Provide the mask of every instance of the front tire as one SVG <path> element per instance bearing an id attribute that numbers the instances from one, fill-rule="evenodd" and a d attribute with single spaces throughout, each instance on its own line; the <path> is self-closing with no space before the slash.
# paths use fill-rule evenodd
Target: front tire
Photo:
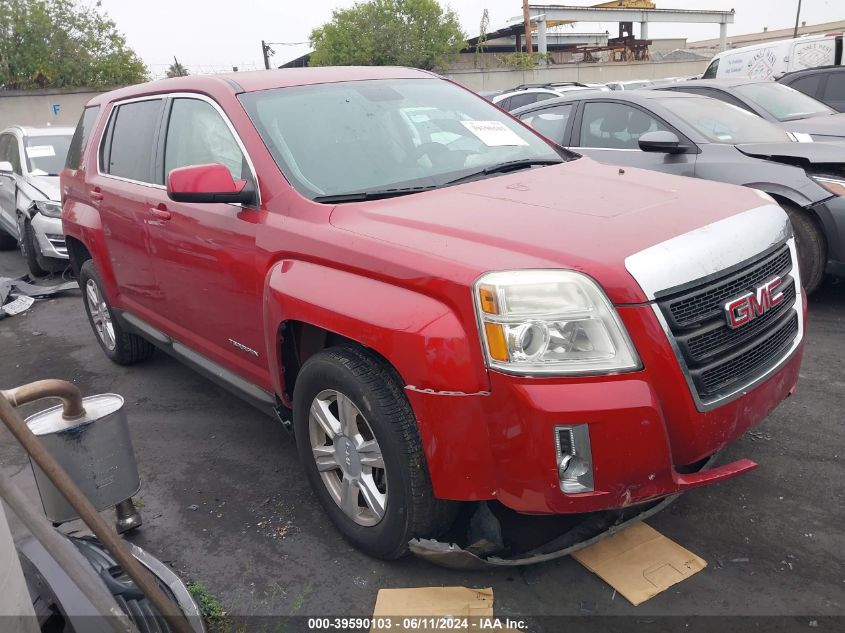
<path id="1" fill-rule="evenodd" d="M 39 251 L 32 226 L 30 222 L 26 221 L 24 225 L 23 234 L 21 242 L 21 248 L 31 275 L 34 277 L 43 277 L 51 273 L 46 268 L 41 266 Z"/>
<path id="2" fill-rule="evenodd" d="M 89 258 L 81 267 L 79 277 L 79 285 L 83 295 L 83 300 L 90 323 L 100 345 L 107 357 L 118 365 L 132 365 L 148 359 L 154 353 L 155 347 L 148 341 L 134 334 L 125 331 L 109 305 L 93 261 Z"/>
<path id="3" fill-rule="evenodd" d="M 387 366 L 380 359 L 360 348 L 336 347 L 319 352 L 307 360 L 298 375 L 294 393 L 293 419 L 298 451 L 309 482 L 325 510 L 341 534 L 358 549 L 373 557 L 389 560 L 399 558 L 407 552 L 409 540 L 415 537 L 438 537 L 452 524 L 457 503 L 435 499 L 415 418 L 402 389 Z"/>
<path id="4" fill-rule="evenodd" d="M 817 221 L 809 213 L 796 206 L 786 204 L 782 204 L 790 219 L 795 237 L 796 249 L 799 262 L 801 281 L 808 295 L 818 289 L 823 282 L 827 260 L 827 246 L 824 234 Z"/>

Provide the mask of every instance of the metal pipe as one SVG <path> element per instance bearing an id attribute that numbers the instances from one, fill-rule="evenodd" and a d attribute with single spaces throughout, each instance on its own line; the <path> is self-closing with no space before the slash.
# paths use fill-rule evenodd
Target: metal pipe
<path id="1" fill-rule="evenodd" d="M 83 407 L 81 391 L 74 385 L 66 381 L 51 379 L 38 381 L 8 390 L 0 391 L 0 396 L 4 397 L 14 408 L 44 398 L 54 397 L 62 400 L 63 408 L 63 418 L 68 419 L 75 419 L 81 417 L 85 412 Z"/>
<path id="2" fill-rule="evenodd" d="M 123 541 L 102 517 L 91 503 L 73 482 L 61 466 L 44 447 L 16 412 L 5 391 L 0 398 L 0 418 L 38 466 L 62 494 L 84 522 L 130 577 L 177 633 L 194 633 L 191 623 L 170 599 L 164 594 L 150 574 L 131 554 Z M 10 391 L 15 402 L 22 404 L 44 397 L 59 397 L 63 399 L 65 417 L 78 417 L 84 413 L 81 395 L 78 388 L 65 381 L 49 380 L 32 383 Z"/>
<path id="3" fill-rule="evenodd" d="M 36 509 L 21 490 L 4 474 L 0 472 L 0 495 L 29 531 L 50 553 L 63 570 L 91 603 L 98 612 L 104 615 L 108 614 L 107 620 L 115 633 L 138 633 L 128 616 L 120 610 L 113 597 L 98 577 L 93 574 L 90 567 L 80 559 L 79 553 L 71 543 L 52 527 L 51 523 Z"/>

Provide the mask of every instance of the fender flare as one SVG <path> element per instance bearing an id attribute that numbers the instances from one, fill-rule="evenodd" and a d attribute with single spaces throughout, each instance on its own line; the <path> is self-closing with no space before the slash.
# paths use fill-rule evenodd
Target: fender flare
<path id="1" fill-rule="evenodd" d="M 440 391 L 474 393 L 490 389 L 483 359 L 480 340 L 474 327 L 469 332 L 456 313 L 446 304 L 432 297 L 404 287 L 309 261 L 286 259 L 274 264 L 266 275 L 264 295 L 265 341 L 276 393 L 285 393 L 281 377 L 282 362 L 278 340 L 280 326 L 287 321 L 300 321 L 345 337 L 375 351 L 391 363 L 407 387 Z"/>
<path id="2" fill-rule="evenodd" d="M 81 243 L 88 251 L 95 263 L 106 297 L 111 305 L 115 305 L 119 292 L 111 261 L 107 254 L 101 218 L 98 211 L 87 205 L 76 202 L 66 207 L 63 222 L 65 229 L 65 236 Z"/>
<path id="3" fill-rule="evenodd" d="M 756 182 L 752 183 L 746 183 L 744 186 L 755 189 L 774 196 L 778 196 L 787 200 L 799 207 L 805 208 L 815 203 L 814 201 L 794 189 L 778 183 L 762 182 Z"/>

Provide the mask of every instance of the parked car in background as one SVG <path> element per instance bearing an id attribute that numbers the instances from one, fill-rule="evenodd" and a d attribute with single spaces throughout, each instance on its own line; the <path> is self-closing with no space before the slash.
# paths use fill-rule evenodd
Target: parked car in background
<path id="1" fill-rule="evenodd" d="M 818 100 L 839 112 L 845 112 L 845 66 L 827 66 L 788 73 L 777 79 L 778 83 L 788 86 Z"/>
<path id="2" fill-rule="evenodd" d="M 555 515 L 653 507 L 659 499 L 747 472 L 756 466 L 748 459 L 710 468 L 710 457 L 768 415 L 795 387 L 799 376 L 806 313 L 790 219 L 771 199 L 749 189 L 631 169 L 628 174 L 557 147 L 478 95 L 425 71 L 386 67 L 322 67 L 174 78 L 97 95 L 85 108 L 62 178 L 66 240 L 95 337 L 106 355 L 119 365 L 144 361 L 157 345 L 279 418 L 293 431 L 305 476 L 337 529 L 358 548 L 381 559 L 401 556 L 414 538 L 435 538 L 449 530 L 461 501 L 494 531 L 498 516 Z"/>
<path id="3" fill-rule="evenodd" d="M 774 123 L 795 135 L 798 141 L 845 141 L 845 113 L 840 113 L 821 102 L 788 86 L 768 80 L 740 79 L 726 79 L 724 80 L 699 80 L 658 87 L 657 90 L 679 91 L 711 97 L 742 108 Z"/>
<path id="4" fill-rule="evenodd" d="M 618 91 L 633 90 L 643 88 L 652 85 L 652 80 L 630 80 L 628 81 L 609 82 L 605 85 L 612 91 Z"/>
<path id="5" fill-rule="evenodd" d="M 826 272 L 845 278 L 845 152 L 841 146 L 825 143 L 797 143 L 782 129 L 750 113 L 716 100 L 684 93 L 644 90 L 607 95 L 575 94 L 520 109 L 512 113 L 554 142 L 604 162 L 747 186 L 771 195 L 790 217 L 796 235 L 802 280 L 809 293 L 820 285 Z"/>
<path id="6" fill-rule="evenodd" d="M 69 264 L 62 227 L 59 182 L 59 172 L 64 164 L 73 132 L 72 128 L 55 128 L 11 127 L 0 132 L 0 249 L 20 248 L 26 259 L 30 273 L 38 277 L 64 270 Z"/>
<path id="7" fill-rule="evenodd" d="M 492 102 L 503 109 L 510 111 L 520 107 L 548 99 L 557 97 L 568 92 L 575 91 L 597 89 L 591 86 L 577 82 L 558 82 L 556 83 L 532 84 L 524 84 L 493 97 Z"/>
<path id="8" fill-rule="evenodd" d="M 775 79 L 788 72 L 826 65 L 839 65 L 843 63 L 841 32 L 821 35 L 809 35 L 796 38 L 753 45 L 724 51 L 717 54 L 702 75 L 703 79 L 741 78 L 762 79 Z"/>

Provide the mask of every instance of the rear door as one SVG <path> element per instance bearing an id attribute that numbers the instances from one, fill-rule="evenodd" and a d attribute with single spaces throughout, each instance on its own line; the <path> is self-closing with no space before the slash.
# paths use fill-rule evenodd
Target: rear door
<path id="1" fill-rule="evenodd" d="M 148 223 L 154 266 L 163 296 L 160 313 L 167 321 L 167 330 L 177 339 L 201 354 L 258 384 L 267 384 L 267 362 L 263 354 L 262 278 L 256 273 L 256 235 L 265 215 L 260 209 L 220 203 L 178 203 L 169 199 L 164 188 L 154 190 L 155 218 Z M 156 168 L 156 179 L 163 184 L 171 170 L 185 166 L 216 163 L 225 165 L 236 180 L 245 179 L 256 183 L 254 171 L 241 142 L 224 112 L 215 102 L 203 95 L 172 95 L 167 104 Z"/>
<path id="2" fill-rule="evenodd" d="M 104 238 L 120 295 L 118 305 L 147 318 L 161 302 L 161 296 L 152 266 L 147 229 L 154 192 L 164 187 L 155 183 L 153 178 L 154 150 L 164 104 L 164 98 L 156 97 L 119 102 L 113 106 L 100 146 L 98 174 L 88 175 L 90 203 L 99 206 Z"/>
<path id="3" fill-rule="evenodd" d="M 669 131 L 677 135 L 681 142 L 692 146 L 693 144 L 677 130 L 649 111 L 634 104 L 605 100 L 595 101 L 582 101 L 573 129 L 571 148 L 603 163 L 626 165 L 684 176 L 694 176 L 695 154 L 676 154 L 645 152 L 639 149 L 639 137 L 650 131 Z"/>

